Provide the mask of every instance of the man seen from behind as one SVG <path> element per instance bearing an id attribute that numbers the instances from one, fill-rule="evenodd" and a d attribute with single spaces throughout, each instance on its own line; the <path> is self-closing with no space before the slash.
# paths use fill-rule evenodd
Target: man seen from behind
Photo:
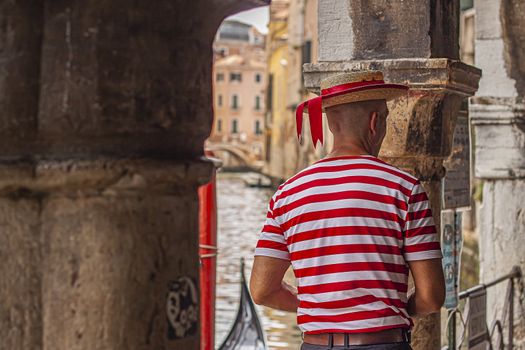
<path id="1" fill-rule="evenodd" d="M 321 95 L 300 105 L 297 112 L 298 135 L 302 138 L 303 108 L 307 107 L 314 146 L 322 139 L 322 110 L 326 113 L 329 128 L 334 137 L 333 149 L 328 155 L 284 182 L 271 198 L 266 221 L 257 244 L 250 283 L 250 291 L 255 302 L 273 308 L 297 313 L 297 323 L 303 334 L 302 350 L 340 349 L 366 349 L 393 350 L 410 349 L 410 330 L 413 325 L 412 317 L 438 312 L 444 300 L 444 286 L 439 239 L 426 193 L 418 179 L 377 158 L 385 135 L 388 112 L 386 100 L 401 98 L 407 93 L 407 86 L 385 83 L 381 71 L 366 71 L 340 74 L 324 80 L 321 85 Z M 283 277 L 290 264 L 297 280 L 297 289 L 283 282 Z M 415 290 L 408 292 L 409 270 L 414 278 Z"/>

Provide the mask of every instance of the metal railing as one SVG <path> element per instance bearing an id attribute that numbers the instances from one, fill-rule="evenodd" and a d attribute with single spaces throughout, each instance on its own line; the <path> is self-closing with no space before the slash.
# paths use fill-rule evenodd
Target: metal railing
<path id="1" fill-rule="evenodd" d="M 463 349 L 464 342 L 468 333 L 467 348 L 473 348 L 481 343 L 485 344 L 486 348 L 493 350 L 513 349 L 514 341 L 514 314 L 516 287 L 520 289 L 520 303 L 523 318 L 523 306 L 521 300 L 524 296 L 522 276 L 521 269 L 517 266 L 513 266 L 511 272 L 488 283 L 478 285 L 459 293 L 459 300 L 464 302 L 463 311 L 459 306 L 449 311 L 447 322 L 448 339 L 449 345 L 444 349 Z M 486 309 L 486 289 L 508 280 L 507 289 L 501 317 L 494 319 L 489 329 L 487 325 L 486 314 L 483 313 L 483 307 Z M 475 312 L 472 312 L 474 307 L 480 309 L 481 313 L 482 319 L 472 320 L 472 315 L 476 316 Z M 457 338 L 457 315 L 461 323 L 460 336 Z M 505 344 L 505 339 L 504 330 L 507 329 L 507 341 Z M 479 335 L 469 333 L 474 333 L 473 329 L 479 331 Z M 472 322 L 477 323 L 471 327 Z M 484 306 L 479 306 L 485 302 Z M 474 301 L 475 305 L 471 305 Z"/>

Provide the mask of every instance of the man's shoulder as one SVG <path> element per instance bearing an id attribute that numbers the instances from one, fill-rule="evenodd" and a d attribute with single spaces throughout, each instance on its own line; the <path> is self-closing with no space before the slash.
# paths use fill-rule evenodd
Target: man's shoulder
<path id="1" fill-rule="evenodd" d="M 299 171 L 297 173 L 290 177 L 281 184 L 278 189 L 279 190 L 291 184 L 302 177 L 307 176 L 305 175 L 310 175 L 315 172 L 315 169 L 319 168 L 319 162 L 316 162 Z"/>
<path id="2" fill-rule="evenodd" d="M 415 184 L 419 182 L 419 180 L 417 177 L 405 170 L 403 170 L 397 166 L 391 164 L 385 161 L 378 158 L 374 158 L 378 163 L 382 164 L 387 167 L 396 172 L 402 177 L 407 179 L 411 183 Z"/>
<path id="3" fill-rule="evenodd" d="M 301 170 L 292 176 L 287 179 L 279 185 L 273 197 L 273 199 L 275 199 L 280 196 L 283 192 L 290 188 L 294 182 L 303 177 L 314 172 L 315 172 L 315 168 L 317 167 L 317 162 L 316 162 Z"/>

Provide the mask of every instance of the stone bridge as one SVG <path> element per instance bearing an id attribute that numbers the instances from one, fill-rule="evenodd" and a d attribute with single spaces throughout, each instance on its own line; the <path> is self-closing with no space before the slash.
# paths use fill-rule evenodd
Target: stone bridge
<path id="1" fill-rule="evenodd" d="M 232 156 L 241 166 L 257 172 L 260 172 L 263 166 L 264 162 L 253 150 L 249 145 L 237 144 L 222 142 L 217 143 L 215 142 L 207 142 L 205 146 L 206 151 L 210 151 L 216 154 L 216 156 L 220 158 L 219 154 L 222 152 L 226 153 Z"/>

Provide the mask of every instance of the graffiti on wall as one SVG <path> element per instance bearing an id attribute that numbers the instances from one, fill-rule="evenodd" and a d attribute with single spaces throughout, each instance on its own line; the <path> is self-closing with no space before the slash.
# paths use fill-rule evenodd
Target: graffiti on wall
<path id="1" fill-rule="evenodd" d="M 194 335 L 197 333 L 198 323 L 198 297 L 196 284 L 190 277 L 181 277 L 169 284 L 169 288 L 167 296 L 166 309 L 168 324 L 168 339 L 174 340 Z"/>

